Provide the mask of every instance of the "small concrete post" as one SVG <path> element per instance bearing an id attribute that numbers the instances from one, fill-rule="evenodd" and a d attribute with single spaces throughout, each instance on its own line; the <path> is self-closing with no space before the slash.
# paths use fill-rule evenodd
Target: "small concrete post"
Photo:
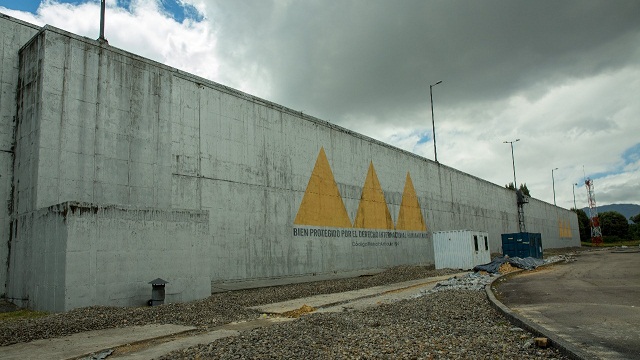
<path id="1" fill-rule="evenodd" d="M 148 302 L 148 306 L 155 306 L 164 304 L 165 294 L 165 286 L 168 282 L 160 278 L 155 279 L 148 283 L 152 285 L 152 298 Z"/>

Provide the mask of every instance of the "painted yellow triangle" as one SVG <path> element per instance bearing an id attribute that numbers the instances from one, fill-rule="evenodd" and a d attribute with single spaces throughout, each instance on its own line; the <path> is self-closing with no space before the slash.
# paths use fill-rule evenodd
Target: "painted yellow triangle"
<path id="1" fill-rule="evenodd" d="M 365 181 L 354 225 L 355 228 L 386 229 L 393 229 L 394 227 L 386 201 L 372 162 L 371 161 Z"/>
<path id="2" fill-rule="evenodd" d="M 323 226 L 332 227 L 351 227 L 351 223 L 328 161 L 327 157 L 323 148 L 321 148 L 297 214 L 293 224 L 300 225 Z"/>
<path id="3" fill-rule="evenodd" d="M 568 238 L 572 237 L 571 231 L 570 220 L 560 219 L 558 221 L 559 232 L 561 238 Z"/>
<path id="4" fill-rule="evenodd" d="M 427 231 L 422 214 L 418 199 L 409 173 L 407 173 L 400 209 L 396 228 L 397 230 L 420 231 Z"/>
<path id="5" fill-rule="evenodd" d="M 559 235 L 561 238 L 564 237 L 563 229 L 563 225 L 564 225 L 562 221 L 559 219 L 558 218 L 558 223 Z"/>

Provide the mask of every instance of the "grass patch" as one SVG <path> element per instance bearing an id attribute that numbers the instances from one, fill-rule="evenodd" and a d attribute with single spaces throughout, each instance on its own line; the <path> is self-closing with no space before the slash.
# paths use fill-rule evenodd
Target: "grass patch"
<path id="1" fill-rule="evenodd" d="M 0 322 L 10 321 L 17 320 L 26 319 L 30 319 L 42 317 L 49 315 L 45 312 L 41 312 L 23 309 L 20 310 L 2 313 L 0 313 Z"/>
<path id="2" fill-rule="evenodd" d="M 609 247 L 630 246 L 639 246 L 640 244 L 640 240 L 626 240 L 628 241 L 608 242 L 604 242 L 602 243 L 598 246 L 596 246 L 590 242 L 581 242 L 581 245 L 587 247 Z"/>

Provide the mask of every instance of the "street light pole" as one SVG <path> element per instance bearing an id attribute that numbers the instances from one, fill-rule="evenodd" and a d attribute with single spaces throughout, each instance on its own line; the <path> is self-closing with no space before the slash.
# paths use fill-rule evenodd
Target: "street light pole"
<path id="1" fill-rule="evenodd" d="M 576 202 L 575 197 L 575 186 L 579 186 L 578 185 L 577 183 L 574 183 L 572 189 L 573 187 L 573 195 L 574 205 L 574 209 L 577 210 Z"/>
<path id="2" fill-rule="evenodd" d="M 556 170 L 558 170 L 558 168 L 554 168 L 553 170 L 552 168 L 552 186 L 553 190 L 554 206 L 556 206 L 556 198 L 555 189 L 554 172 Z"/>
<path id="3" fill-rule="evenodd" d="M 513 143 L 516 142 L 520 141 L 520 139 L 517 139 L 513 141 L 505 141 L 502 143 L 508 143 L 511 145 L 512 163 L 513 169 L 514 183 L 514 187 L 516 191 L 518 190 L 517 185 L 516 178 L 515 163 L 514 158 Z"/>
<path id="4" fill-rule="evenodd" d="M 434 150 L 434 157 L 436 162 L 438 162 L 437 157 L 436 141 L 435 128 L 434 116 L 433 105 L 433 100 L 432 91 L 433 87 L 443 82 L 439 81 L 434 84 L 430 85 L 430 97 L 431 103 L 432 123 L 433 134 Z"/>
<path id="5" fill-rule="evenodd" d="M 100 33 L 99 38 L 98 40 L 102 41 L 106 41 L 106 39 L 104 35 L 105 25 L 105 0 L 102 0 L 101 3 L 101 8 L 100 27 Z"/>

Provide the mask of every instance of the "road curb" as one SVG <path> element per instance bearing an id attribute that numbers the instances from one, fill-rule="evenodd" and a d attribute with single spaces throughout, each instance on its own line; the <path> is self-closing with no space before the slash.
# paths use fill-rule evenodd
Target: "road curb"
<path id="1" fill-rule="evenodd" d="M 529 331 L 537 336 L 546 337 L 552 346 L 556 348 L 564 355 L 572 359 L 585 360 L 598 359 L 598 358 L 580 349 L 576 346 L 568 342 L 553 332 L 525 318 L 514 312 L 497 299 L 493 291 L 493 284 L 500 279 L 505 280 L 524 271 L 524 270 L 517 271 L 502 275 L 492 280 L 490 284 L 485 285 L 485 292 L 488 299 L 493 307 L 500 312 L 513 324 Z"/>

